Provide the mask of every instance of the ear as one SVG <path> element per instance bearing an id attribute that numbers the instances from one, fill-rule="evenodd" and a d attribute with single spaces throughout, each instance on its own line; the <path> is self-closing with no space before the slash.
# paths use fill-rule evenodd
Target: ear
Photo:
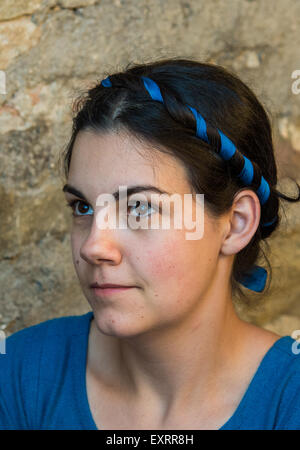
<path id="1" fill-rule="evenodd" d="M 255 192 L 246 188 L 245 190 L 239 191 L 234 198 L 232 207 L 224 226 L 225 227 L 224 238 L 220 253 L 224 255 L 231 255 L 236 254 L 245 247 L 249 243 L 256 231 L 259 225 L 261 213 L 261 206 L 258 198 Z"/>

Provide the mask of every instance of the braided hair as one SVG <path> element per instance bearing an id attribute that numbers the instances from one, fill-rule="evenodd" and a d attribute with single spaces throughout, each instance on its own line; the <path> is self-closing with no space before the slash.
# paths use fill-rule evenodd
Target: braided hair
<path id="1" fill-rule="evenodd" d="M 157 150 L 175 157 L 185 168 L 189 184 L 193 192 L 204 194 L 207 213 L 216 221 L 231 208 L 235 194 L 245 188 L 245 184 L 238 176 L 243 169 L 245 158 L 252 162 L 253 178 L 246 188 L 257 192 L 261 185 L 262 179 L 267 181 L 269 194 L 261 209 L 260 223 L 250 242 L 235 255 L 231 276 L 232 295 L 248 304 L 252 302 L 240 287 L 239 280 L 252 269 L 262 253 L 268 266 L 270 274 L 267 288 L 264 292 L 268 291 L 272 277 L 272 268 L 262 246 L 266 240 L 280 225 L 279 198 L 292 202 L 300 201 L 300 187 L 297 183 L 298 196 L 292 199 L 277 190 L 277 170 L 272 139 L 272 133 L 270 121 L 264 108 L 250 88 L 233 73 L 218 65 L 179 58 L 169 58 L 143 64 L 129 64 L 124 70 L 109 75 L 109 89 L 105 89 L 105 83 L 97 81 L 95 85 L 78 96 L 73 103 L 73 122 L 72 135 L 63 154 L 64 176 L 68 176 L 74 141 L 79 131 L 92 130 L 98 133 L 109 133 L 121 131 L 129 134 L 142 143 L 149 143 Z M 236 146 L 234 155 L 226 161 L 219 155 L 222 147 L 221 137 L 223 133 Z M 144 77 L 151 78 L 159 88 L 163 103 L 153 101 L 145 88 Z M 195 110 L 205 119 L 205 139 L 199 139 L 195 133 L 197 126 Z"/>

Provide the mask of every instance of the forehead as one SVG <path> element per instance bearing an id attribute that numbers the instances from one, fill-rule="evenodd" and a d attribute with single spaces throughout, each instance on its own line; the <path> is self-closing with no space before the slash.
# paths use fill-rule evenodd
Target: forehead
<path id="1" fill-rule="evenodd" d="M 186 193 L 190 192 L 185 170 L 181 163 L 170 155 L 160 152 L 149 144 L 139 142 L 134 137 L 119 133 L 111 134 L 97 134 L 91 131 L 78 132 L 73 148 L 68 179 L 68 183 L 84 190 L 87 195 L 97 195 L 101 192 L 113 192 L 118 189 L 119 185 L 146 184 L 152 184 L 169 192 Z"/>

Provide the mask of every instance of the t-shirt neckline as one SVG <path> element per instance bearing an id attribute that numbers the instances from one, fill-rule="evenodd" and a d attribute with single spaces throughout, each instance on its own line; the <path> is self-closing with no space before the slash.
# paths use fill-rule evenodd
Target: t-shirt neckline
<path id="1" fill-rule="evenodd" d="M 88 429 L 91 429 L 100 431 L 95 422 L 89 404 L 87 392 L 86 375 L 87 352 L 88 348 L 88 341 L 91 322 L 93 315 L 93 311 L 91 311 L 86 314 L 86 333 L 83 334 L 83 358 L 84 364 L 80 364 L 80 374 L 76 378 L 78 381 L 78 386 L 76 390 L 79 396 L 78 403 L 80 406 L 79 410 L 82 414 L 82 418 L 84 422 L 88 419 Z M 275 348 L 277 348 L 284 341 L 291 339 L 290 336 L 283 336 L 276 340 L 263 357 L 246 390 L 242 398 L 237 407 L 231 416 L 218 430 L 226 429 L 236 418 L 244 407 L 251 393 L 255 388 L 256 381 L 263 370 Z"/>
<path id="2" fill-rule="evenodd" d="M 255 372 L 244 394 L 237 407 L 231 416 L 218 430 L 226 429 L 239 416 L 241 416 L 241 411 L 246 408 L 247 400 L 252 397 L 252 393 L 256 388 L 256 384 L 260 378 L 261 372 L 262 374 L 270 359 L 273 354 L 274 350 L 281 346 L 284 342 L 292 338 L 289 336 L 282 336 L 278 339 L 277 339 L 264 355 L 260 362 L 260 363 Z"/>

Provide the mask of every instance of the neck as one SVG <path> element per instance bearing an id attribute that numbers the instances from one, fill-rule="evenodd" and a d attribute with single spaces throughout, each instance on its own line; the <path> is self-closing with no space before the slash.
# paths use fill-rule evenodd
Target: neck
<path id="1" fill-rule="evenodd" d="M 184 411 L 199 402 L 211 404 L 214 397 L 218 398 L 221 391 L 223 397 L 227 386 L 229 391 L 232 375 L 237 369 L 237 364 L 245 342 L 245 337 L 250 325 L 238 318 L 234 309 L 231 297 L 212 300 L 210 296 L 201 301 L 196 310 L 190 312 L 189 316 L 184 318 L 181 322 L 132 337 L 120 339 L 106 335 L 105 339 L 110 348 L 103 352 L 110 361 L 102 361 L 101 378 L 107 380 L 110 386 L 115 385 L 123 392 L 129 393 L 129 398 L 134 400 L 135 404 L 145 404 L 145 400 L 163 417 L 176 415 L 177 411 Z M 106 367 L 106 373 L 103 373 L 103 367 Z"/>

